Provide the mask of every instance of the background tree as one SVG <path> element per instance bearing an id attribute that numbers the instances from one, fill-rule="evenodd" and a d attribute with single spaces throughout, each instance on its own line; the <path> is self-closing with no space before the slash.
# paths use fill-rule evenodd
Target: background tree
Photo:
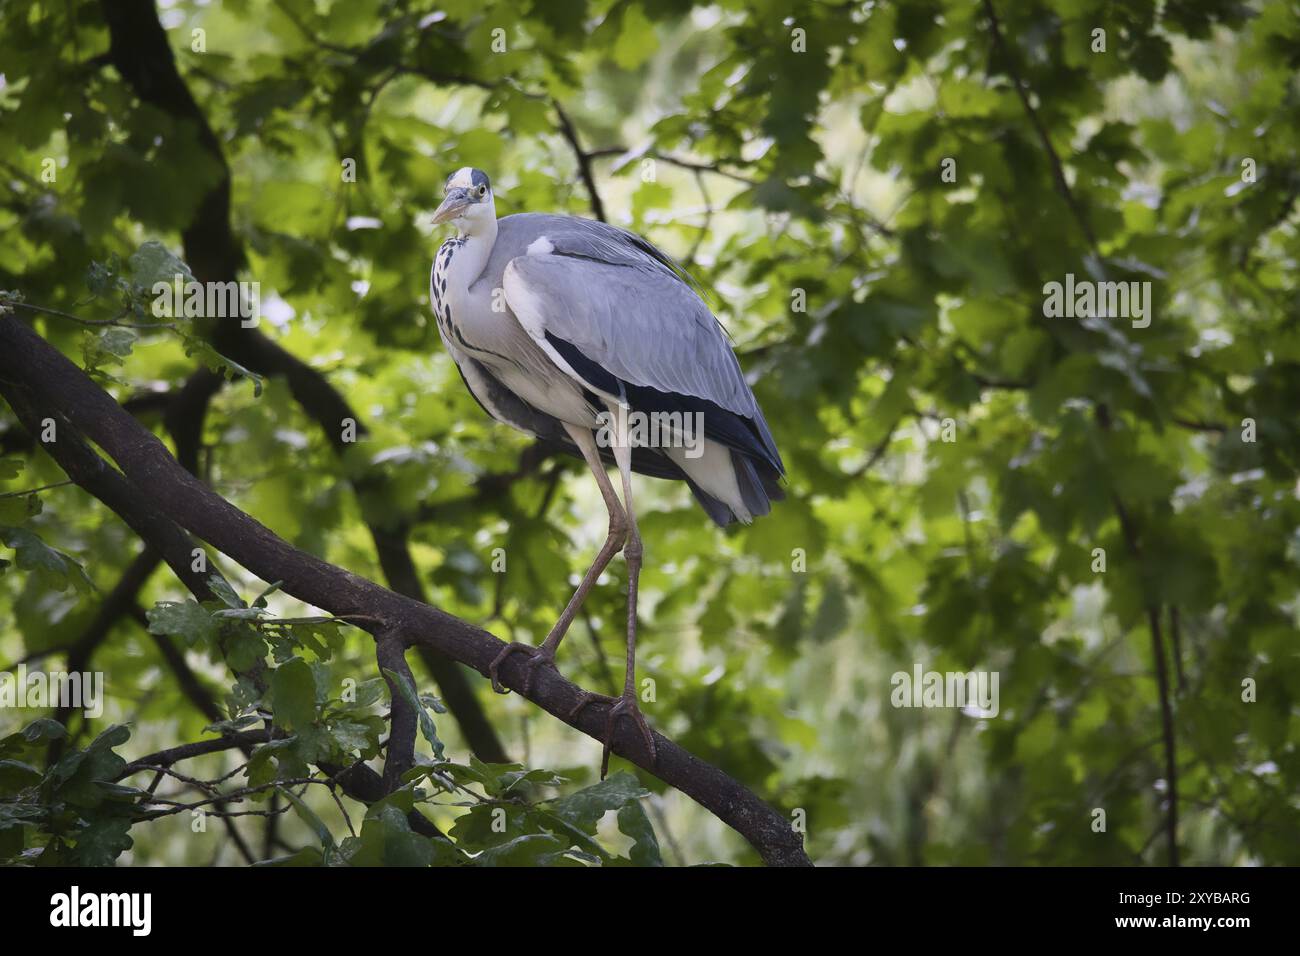
<path id="1" fill-rule="evenodd" d="M 2 395 L 0 665 L 106 674 L 105 714 L 1 712 L 0 858 L 72 863 L 253 861 L 435 863 L 799 862 L 852 863 L 1297 863 L 1297 570 L 1300 534 L 1296 289 L 1300 14 L 1287 2 L 1045 0 L 850 4 L 670 3 L 175 2 L 61 0 L 0 5 L 0 391 Z M 703 521 L 684 490 L 644 481 L 643 676 L 653 681 L 650 721 L 678 744 L 657 776 L 634 768 L 594 785 L 598 743 L 554 721 L 573 685 L 546 680 L 533 700 L 493 697 L 480 677 L 492 639 L 539 639 L 605 527 L 580 465 L 493 424 L 464 392 L 428 318 L 427 274 L 439 237 L 422 224 L 449 172 L 467 164 L 490 171 L 501 212 L 569 210 L 629 226 L 679 256 L 710 291 L 771 422 L 791 474 L 790 497 L 762 522 L 722 534 Z M 260 282 L 261 324 L 154 315 L 151 284 L 181 268 L 199 280 Z M 999 673 L 998 714 L 891 707 L 891 675 L 916 669 Z M 593 597 L 563 667 L 577 685 L 608 691 L 620 646 L 620 563 Z M 1076 281 L 1151 283 L 1150 318 L 1048 314 L 1046 286 Z M 144 430 L 166 441 L 181 468 L 172 470 Z"/>

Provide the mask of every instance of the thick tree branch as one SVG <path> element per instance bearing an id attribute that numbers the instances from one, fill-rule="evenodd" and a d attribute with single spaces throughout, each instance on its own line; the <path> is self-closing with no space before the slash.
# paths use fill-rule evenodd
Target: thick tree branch
<path id="1" fill-rule="evenodd" d="M 147 553 L 157 553 L 199 601 L 215 600 L 204 573 L 193 571 L 191 557 L 192 541 L 179 524 L 159 512 L 146 495 L 121 473 L 111 468 L 89 447 L 73 425 L 34 389 L 13 377 L 1 374 L 0 391 L 29 434 L 39 434 L 39 422 L 48 416 L 56 419 L 56 440 L 44 447 L 74 481 L 120 516 L 144 541 Z M 350 797 L 367 804 L 381 800 L 387 793 L 380 775 L 363 763 L 348 768 L 322 763 L 320 769 L 335 779 Z M 408 816 L 414 830 L 426 836 L 446 838 L 423 814 L 413 813 Z M 165 454 L 166 450 L 154 436 L 129 418 L 141 435 Z M 183 473 L 190 474 L 173 459 L 171 465 Z M 126 415 L 106 394 L 100 394 Z M 207 574 L 216 573 L 210 565 Z"/>
<path id="2" fill-rule="evenodd" d="M 11 315 L 0 317 L 0 390 L 7 396 L 30 389 L 40 402 L 63 415 L 111 456 L 131 484 L 149 490 L 149 499 L 160 511 L 263 579 L 281 581 L 284 592 L 338 616 L 359 614 L 383 623 L 362 622 L 377 637 L 396 635 L 405 643 L 431 646 L 484 674 L 505 645 L 494 636 L 440 610 L 398 594 L 297 549 L 210 490 L 175 461 L 157 438 L 144 429 L 73 363 Z M 747 839 L 769 865 L 809 865 L 801 838 L 790 822 L 737 781 L 657 733 L 658 761 L 652 764 L 638 732 L 627 721 L 616 724 L 612 750 L 696 800 Z M 604 739 L 607 705 L 587 706 L 571 716 L 583 691 L 553 670 L 543 669 L 535 678 L 527 699 L 595 740 Z M 506 661 L 500 674 L 503 684 L 522 693 L 525 666 L 518 655 Z"/>
<path id="3" fill-rule="evenodd" d="M 196 475 L 203 427 L 210 399 L 220 386 L 220 377 L 202 368 L 193 375 L 175 396 L 156 392 L 134 397 L 122 406 L 135 414 L 161 408 L 176 446 L 178 461 L 192 473 Z M 136 596 L 154 572 L 160 560 L 158 553 L 146 544 L 144 550 L 133 560 L 97 611 L 95 616 L 69 652 L 67 666 L 70 672 L 88 671 L 92 656 L 120 618 L 132 612 L 136 604 Z M 48 756 L 52 763 L 61 754 L 64 739 L 51 742 Z M 163 655 L 179 653 L 164 638 L 155 636 Z M 73 709 L 60 707 L 54 718 L 66 725 Z M 143 401 L 146 396 L 159 396 L 166 402 L 157 405 Z M 86 454 L 80 454 L 82 460 L 90 461 Z M 30 437 L 37 431 L 28 431 Z"/>
<path id="4" fill-rule="evenodd" d="M 247 750 L 280 736 L 264 729 L 233 733 L 209 740 L 180 745 L 150 754 L 129 762 L 114 779 L 120 780 L 144 769 L 156 767 L 169 767 L 178 762 L 201 756 L 233 749 Z"/>

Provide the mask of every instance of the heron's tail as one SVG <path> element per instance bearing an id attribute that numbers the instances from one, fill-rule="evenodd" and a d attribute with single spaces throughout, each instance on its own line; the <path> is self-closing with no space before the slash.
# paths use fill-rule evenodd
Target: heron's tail
<path id="1" fill-rule="evenodd" d="M 727 448 L 713 442 L 706 442 L 705 454 L 696 460 L 673 455 L 697 501 L 720 528 L 737 521 L 747 524 L 771 511 L 771 502 L 783 499 L 784 493 L 779 484 L 780 473 L 765 459 L 752 457 L 739 450 Z"/>

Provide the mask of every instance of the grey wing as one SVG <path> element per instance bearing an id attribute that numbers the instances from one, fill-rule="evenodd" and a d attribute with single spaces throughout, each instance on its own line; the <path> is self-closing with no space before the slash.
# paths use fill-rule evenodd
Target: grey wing
<path id="1" fill-rule="evenodd" d="M 509 390 L 484 366 L 444 339 L 445 343 L 468 390 L 482 408 L 493 418 L 559 448 L 580 460 L 582 455 L 558 419 L 532 407 Z M 638 448 L 633 450 L 632 470 L 652 477 L 682 479 L 686 477 L 670 459 L 649 449 Z M 601 448 L 601 456 L 610 464 L 614 464 L 613 453 L 607 448 Z"/>
<path id="2" fill-rule="evenodd" d="M 692 410 L 702 402 L 738 417 L 738 422 L 717 414 L 709 421 L 722 431 L 715 438 L 770 461 L 779 473 L 784 470 L 768 427 L 719 323 L 693 289 L 677 274 L 668 258 L 632 234 L 583 220 L 568 220 L 566 224 L 583 223 L 581 227 L 547 229 L 542 241 L 530 246 L 530 253 L 513 258 L 505 270 L 503 285 L 508 306 L 533 339 L 563 369 L 587 386 L 620 397 L 637 390 L 642 400 L 676 410 Z"/>
<path id="3" fill-rule="evenodd" d="M 533 337 L 547 333 L 569 343 L 613 375 L 626 382 L 704 398 L 740 415 L 752 415 L 757 405 L 720 327 L 700 298 L 679 280 L 660 272 L 554 255 L 529 255 L 512 260 L 503 280 L 507 302 Z"/>

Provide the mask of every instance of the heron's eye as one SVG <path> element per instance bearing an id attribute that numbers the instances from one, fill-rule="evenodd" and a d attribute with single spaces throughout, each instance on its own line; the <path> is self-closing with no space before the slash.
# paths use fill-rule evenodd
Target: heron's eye
<path id="1" fill-rule="evenodd" d="M 480 185 L 477 189 L 477 195 L 481 198 L 485 196 L 487 191 L 486 186 Z"/>

